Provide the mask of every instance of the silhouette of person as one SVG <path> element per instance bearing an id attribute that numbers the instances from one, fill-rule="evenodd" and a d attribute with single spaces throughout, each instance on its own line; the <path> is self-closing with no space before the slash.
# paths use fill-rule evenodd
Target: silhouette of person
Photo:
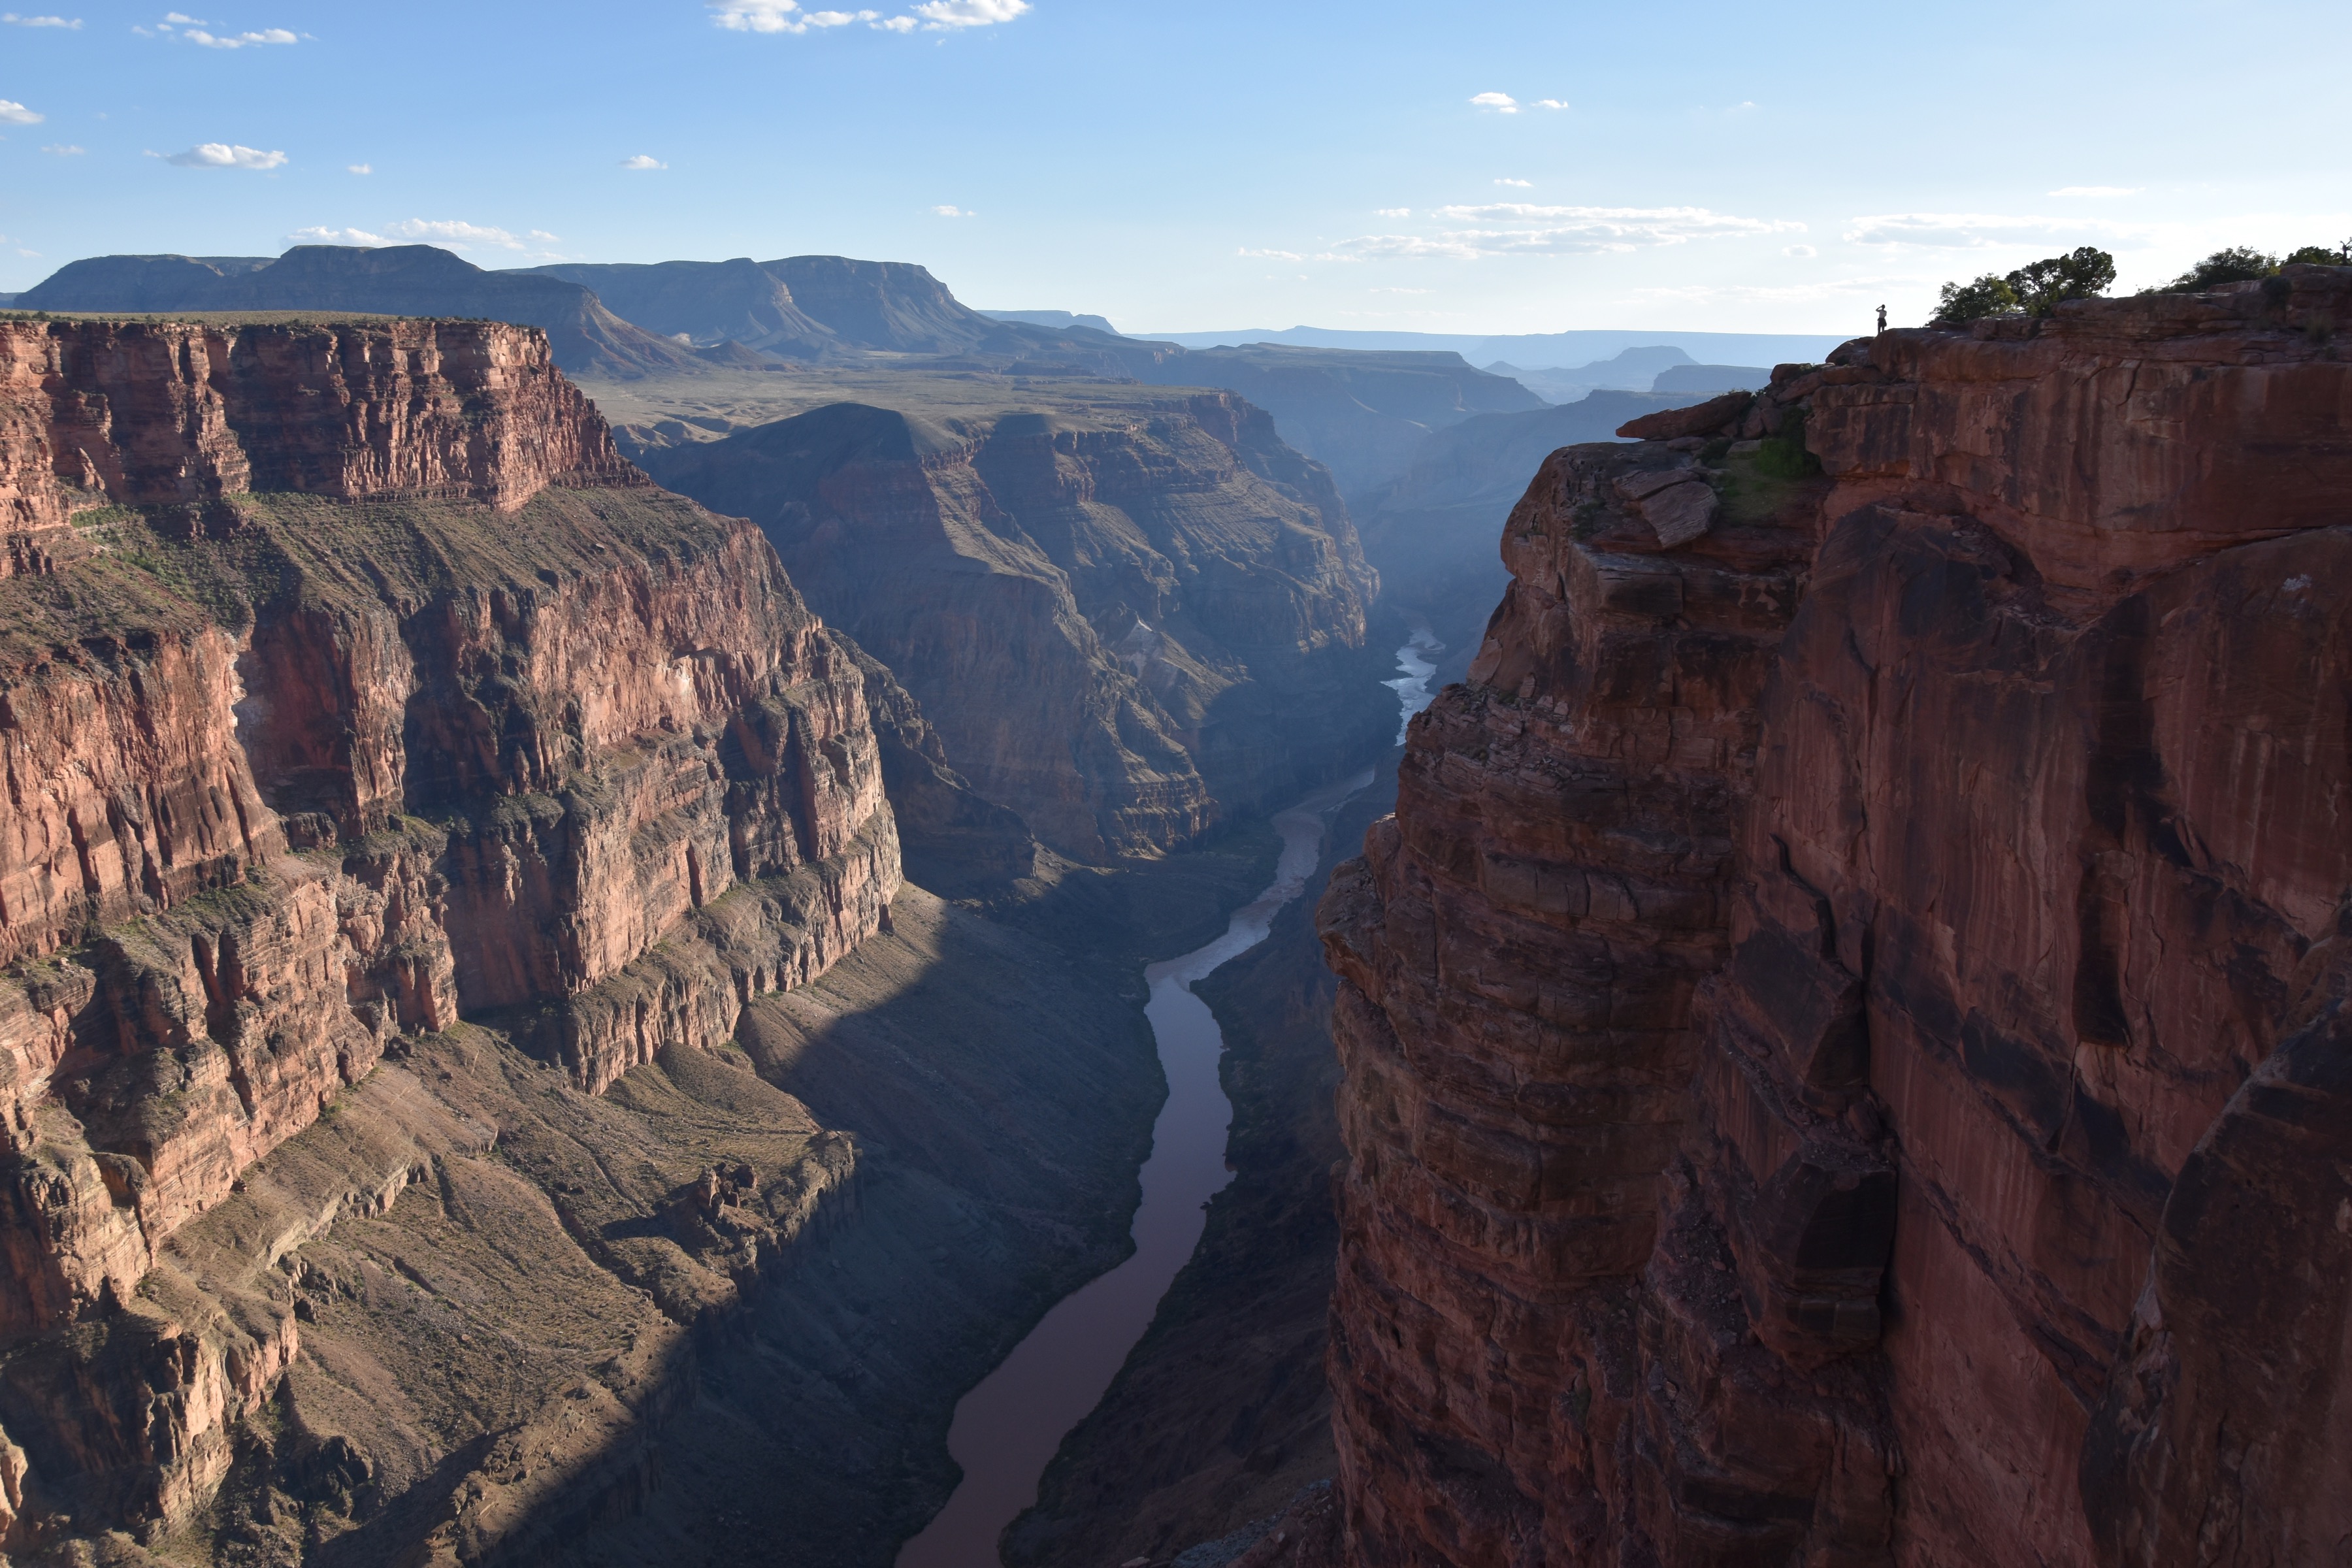
<path id="1" fill-rule="evenodd" d="M 1877 307 L 1877 331 L 1882 334 L 1887 330 L 1887 308 L 1883 304 Z"/>

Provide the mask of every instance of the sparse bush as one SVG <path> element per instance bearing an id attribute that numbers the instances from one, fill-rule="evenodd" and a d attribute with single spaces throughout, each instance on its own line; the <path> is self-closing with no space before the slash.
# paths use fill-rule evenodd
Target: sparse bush
<path id="1" fill-rule="evenodd" d="M 2285 257 L 2283 264 L 2307 264 L 2337 267 L 2352 266 L 2352 239 L 2348 239 L 2342 245 L 2333 248 L 2322 246 L 2306 246 L 2299 248 Z"/>
<path id="2" fill-rule="evenodd" d="M 2099 297 L 2114 283 L 2116 270 L 2112 255 L 2092 247 L 2084 247 L 2063 255 L 2039 260 L 2007 275 L 2005 281 L 2026 313 L 2035 317 L 2046 316 L 2063 300 Z"/>
<path id="3" fill-rule="evenodd" d="M 2002 277 L 1988 273 L 1968 283 L 1948 282 L 1941 287 L 1937 310 L 1930 325 L 1950 327 L 1962 326 L 1979 318 L 2017 314 L 2021 306 L 2014 289 Z"/>
<path id="4" fill-rule="evenodd" d="M 1821 462 L 1805 446 L 1806 412 L 1801 406 L 1785 409 L 1778 434 L 1760 442 L 1754 457 L 1758 473 L 1775 479 L 1796 480 L 1822 473 Z"/>
<path id="5" fill-rule="evenodd" d="M 2244 246 L 2218 249 L 2173 281 L 2162 292 L 2197 292 L 2231 282 L 2255 280 L 2273 275 L 2281 265 L 2277 257 Z"/>

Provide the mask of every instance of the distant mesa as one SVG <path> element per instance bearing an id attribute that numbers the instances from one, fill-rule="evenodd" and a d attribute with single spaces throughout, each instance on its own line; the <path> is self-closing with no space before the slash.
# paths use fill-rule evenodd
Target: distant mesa
<path id="1" fill-rule="evenodd" d="M 1658 393 L 1713 394 L 1734 391 L 1754 391 L 1767 386 L 1771 379 L 1769 367 L 1703 364 L 1677 364 L 1658 373 L 1650 389 Z"/>
<path id="2" fill-rule="evenodd" d="M 545 330 L 556 364 L 567 372 L 625 378 L 703 372 L 705 366 L 688 352 L 615 316 L 588 289 L 558 279 L 485 270 L 446 250 L 422 245 L 373 248 L 301 245 L 278 258 L 104 257 L 71 262 L 17 299 L 16 309 L 69 312 L 303 310 L 498 320 Z"/>
<path id="3" fill-rule="evenodd" d="M 1050 310 L 982 310 L 980 313 L 993 320 L 1063 329 L 1084 328 L 1115 335 L 1123 335 L 1104 316 Z"/>

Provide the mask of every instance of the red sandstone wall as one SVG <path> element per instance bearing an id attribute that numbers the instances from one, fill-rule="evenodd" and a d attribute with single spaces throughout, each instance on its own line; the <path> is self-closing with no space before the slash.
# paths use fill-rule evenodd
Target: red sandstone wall
<path id="1" fill-rule="evenodd" d="M 2352 273 L 2298 268 L 2271 286 L 2066 307 L 2051 321 L 1883 335 L 1710 420 L 1731 436 L 1801 430 L 1827 477 L 1771 489 L 1704 438 L 1565 450 L 1548 462 L 1506 531 L 1513 583 L 1473 674 L 1413 726 L 1398 810 L 1326 901 L 1350 1153 L 1333 1358 L 1351 1560 L 1385 1563 L 2280 1563 L 2329 1561 L 2351 1530 L 2352 1384 L 2340 1346 L 2352 1264 L 2352 1095 L 2340 1043 L 2352 731 L 2341 699 L 2352 661 L 2352 376 L 2333 326 L 2352 320 Z M 1716 494 L 1707 531 L 1667 545 L 1670 517 L 1706 511 L 1693 478 Z"/>
<path id="2" fill-rule="evenodd" d="M 601 420 L 550 366 L 540 333 L 490 323 L 404 321 L 298 328 L 99 322 L 0 324 L 0 497 L 20 545 L 0 593 L 0 1397 L 16 1431 L 0 1436 L 0 1526 L 47 1486 L 112 1499 L 105 1522 L 171 1522 L 203 1504 L 228 1460 L 227 1428 L 270 1393 L 299 1342 L 290 1307 L 274 1297 L 226 1307 L 167 1279 L 172 1237 L 371 1072 L 397 1037 L 529 1003 L 515 1026 L 593 1092 L 665 1048 L 717 1044 L 755 994 L 808 981 L 878 927 L 898 883 L 898 845 L 855 655 L 805 609 L 758 531 L 659 493 L 614 455 Z M 131 521 L 78 530 L 71 514 L 108 502 L 144 509 Z"/>

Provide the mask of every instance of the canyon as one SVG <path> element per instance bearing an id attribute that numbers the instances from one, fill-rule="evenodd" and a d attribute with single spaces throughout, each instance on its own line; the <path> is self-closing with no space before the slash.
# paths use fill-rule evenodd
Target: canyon
<path id="1" fill-rule="evenodd" d="M 2300 267 L 2209 294 L 2080 301 L 1958 331 L 1893 331 L 1772 374 L 1770 387 L 1632 420 L 1624 445 L 1570 447 L 1547 458 L 1502 532 L 1510 581 L 1474 665 L 1411 729 L 1396 804 L 1321 903 L 1341 1065 L 1339 1279 L 1330 1320 L 1340 1560 L 1352 1563 L 2274 1563 L 2329 1561 L 2346 1537 L 2346 1299 L 2344 1142 L 2342 894 L 2352 875 L 2334 816 L 2347 784 L 2340 578 L 2352 512 L 2352 376 L 2335 331 L 2352 308 L 2352 270 Z"/>
<path id="2" fill-rule="evenodd" d="M 1013 811 L 971 791 L 916 701 L 882 664 L 809 612 L 757 528 L 657 489 L 621 454 L 538 330 L 488 321 L 219 314 L 191 320 L 0 321 L 0 688 L 8 805 L 0 815 L 5 1318 L 0 1324 L 0 1528 L 12 1558 L 100 1563 L 610 1561 L 783 1550 L 830 1562 L 882 1562 L 947 1496 L 949 1406 L 1046 1304 L 1118 1260 L 1160 1083 L 1130 973 L 1220 927 L 1272 853 L 1244 843 L 1121 871 L 1086 872 L 1046 858 Z M 904 861 L 1013 911 L 998 921 L 904 880 Z"/>
<path id="3" fill-rule="evenodd" d="M 809 602 L 887 664 L 921 702 L 958 767 L 985 796 L 1011 805 L 1050 848 L 1084 862 L 1167 851 L 1225 816 L 1262 815 L 1379 751 L 1393 709 L 1377 681 L 1385 658 L 1368 629 L 1377 584 L 1327 473 L 1280 441 L 1265 414 L 1229 394 L 1030 388 L 1016 408 L 925 405 L 910 385 L 887 407 L 842 402 L 714 441 L 646 452 L 643 460 L 666 486 L 761 524 Z"/>
<path id="4" fill-rule="evenodd" d="M 1253 948 L 1197 984 L 1234 1121 L 1199 1246 L 1001 1546 L 1016 1565 L 2304 1563 L 2346 1541 L 2347 1110 L 2342 595 L 2352 467 L 2351 270 L 2294 265 L 2271 280 L 1857 340 L 1752 392 L 1605 393 L 1557 407 L 1444 355 L 1272 343 L 1199 350 L 970 311 L 922 268 L 833 258 L 485 272 L 440 251 L 315 247 L 266 258 L 106 258 L 64 268 L 0 335 L 0 1542 L 15 1560 L 84 1563 L 888 1562 L 955 1491 L 950 1413 L 1042 1321 L 1117 1284 L 1168 1083 L 1145 1015 L 1147 965 L 1208 943 L 1276 871 L 1272 815 L 1306 799 L 1334 810 L 1339 855 Z M 528 324 L 388 314 L 473 307 Z"/>

